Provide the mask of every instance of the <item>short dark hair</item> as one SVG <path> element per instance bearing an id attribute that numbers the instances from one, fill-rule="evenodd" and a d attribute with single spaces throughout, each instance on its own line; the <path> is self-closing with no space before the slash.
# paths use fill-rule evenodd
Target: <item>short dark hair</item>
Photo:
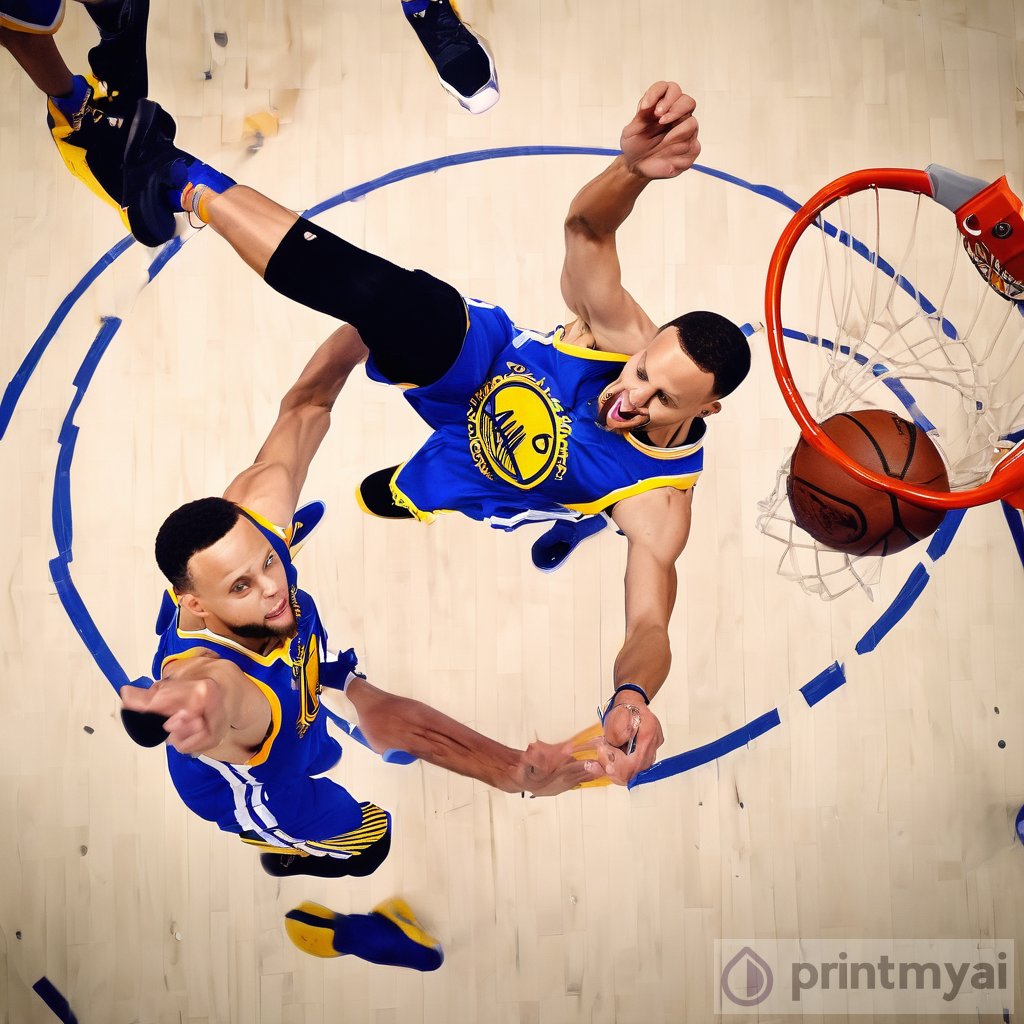
<path id="1" fill-rule="evenodd" d="M 714 397 L 719 398 L 726 396 L 738 387 L 749 371 L 751 359 L 749 343 L 740 328 L 723 316 L 709 311 L 691 311 L 671 321 L 662 328 L 675 327 L 679 335 L 681 347 L 701 370 L 713 375 Z"/>
<path id="2" fill-rule="evenodd" d="M 227 534 L 237 522 L 241 514 L 237 505 L 220 497 L 207 497 L 190 502 L 178 508 L 167 517 L 157 534 L 155 545 L 156 560 L 161 570 L 178 592 L 189 592 L 195 584 L 187 568 L 192 555 L 211 546 Z"/>

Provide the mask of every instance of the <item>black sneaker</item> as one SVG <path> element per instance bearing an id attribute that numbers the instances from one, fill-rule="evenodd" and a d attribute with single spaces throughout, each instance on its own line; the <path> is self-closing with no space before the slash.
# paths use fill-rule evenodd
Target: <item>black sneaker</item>
<path id="1" fill-rule="evenodd" d="M 180 178 L 183 186 L 188 155 L 173 145 L 176 128 L 173 118 L 154 101 L 142 98 L 138 103 L 125 148 L 122 199 L 132 233 L 139 242 L 150 247 L 157 247 L 175 236 L 177 223 L 175 214 L 182 211 L 172 204 L 170 197 Z"/>
<path id="2" fill-rule="evenodd" d="M 131 121 L 138 100 L 148 95 L 148 70 L 146 49 L 149 8 L 149 0 L 107 0 L 107 2 L 85 4 L 86 10 L 99 29 L 101 41 L 89 51 L 88 58 L 91 70 L 98 83 L 102 83 L 112 111 Z"/>
<path id="3" fill-rule="evenodd" d="M 500 98 L 493 59 L 485 40 L 473 33 L 461 20 L 449 0 L 403 0 L 402 5 L 405 16 L 415 31 L 435 67 L 442 86 L 472 113 L 482 113 L 494 105 Z"/>
<path id="4" fill-rule="evenodd" d="M 123 186 L 123 160 L 130 124 L 112 110 L 106 97 L 95 95 L 87 79 L 76 75 L 75 102 L 70 107 L 66 100 L 47 98 L 47 123 L 59 153 L 68 170 L 104 201 L 120 211 Z"/>

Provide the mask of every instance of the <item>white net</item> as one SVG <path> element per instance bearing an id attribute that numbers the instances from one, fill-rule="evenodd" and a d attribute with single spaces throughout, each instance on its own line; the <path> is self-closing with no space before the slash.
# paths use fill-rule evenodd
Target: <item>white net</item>
<path id="1" fill-rule="evenodd" d="M 946 463 L 953 491 L 982 484 L 1024 423 L 1024 318 L 1021 306 L 1002 297 L 982 279 L 964 250 L 953 214 L 928 197 L 886 189 L 871 189 L 837 201 L 798 239 L 786 272 L 782 295 L 782 320 L 794 382 L 818 423 L 840 412 L 883 407 L 915 422 L 933 438 Z M 786 494 L 791 448 L 779 471 L 773 493 L 759 504 L 758 529 L 784 545 L 777 571 L 827 601 L 857 588 L 868 594 L 880 577 L 882 558 L 835 553 L 797 527 Z M 794 446 L 800 436 L 794 423 Z"/>

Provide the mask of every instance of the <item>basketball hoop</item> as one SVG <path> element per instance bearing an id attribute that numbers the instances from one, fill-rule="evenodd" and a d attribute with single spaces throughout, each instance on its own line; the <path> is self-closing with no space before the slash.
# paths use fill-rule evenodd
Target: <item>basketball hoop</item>
<path id="1" fill-rule="evenodd" d="M 1001 499 L 1024 509 L 1024 359 L 1018 359 L 1024 347 L 1024 221 L 1021 204 L 1003 178 L 992 184 L 931 164 L 925 171 L 887 168 L 852 172 L 824 187 L 793 216 L 774 249 L 766 284 L 766 330 L 775 373 L 784 398 L 807 443 L 859 482 L 919 506 L 940 510 L 969 507 Z M 949 493 L 867 470 L 839 448 L 821 429 L 820 422 L 835 414 L 863 408 L 886 408 L 914 421 L 937 445 L 949 470 Z M 779 570 L 827 599 L 856 586 L 867 589 L 879 576 L 872 559 L 841 557 L 844 564 L 821 569 L 820 563 L 836 553 L 800 534 L 785 498 L 786 460 L 772 496 L 760 504 L 759 529 L 787 544 Z M 808 553 L 798 567 L 801 547 Z"/>

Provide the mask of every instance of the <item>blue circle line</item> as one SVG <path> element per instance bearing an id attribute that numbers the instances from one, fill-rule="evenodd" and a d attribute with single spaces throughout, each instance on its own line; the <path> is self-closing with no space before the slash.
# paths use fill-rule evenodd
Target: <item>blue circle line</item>
<path id="1" fill-rule="evenodd" d="M 79 429 L 73 420 L 101 359 L 123 321 L 115 317 L 105 318 L 74 380 L 75 391 L 58 438 L 59 451 L 53 491 L 52 524 L 58 555 L 48 563 L 61 603 L 94 660 L 117 693 L 130 679 L 101 635 L 71 578 L 73 527 L 70 488 L 70 472 Z M 341 192 L 309 209 L 302 215 L 310 218 L 344 203 L 354 201 L 389 184 L 449 167 L 508 157 L 547 155 L 619 155 L 619 150 L 589 147 L 547 146 L 524 146 L 471 151 L 412 164 Z M 76 303 L 96 278 L 131 246 L 134 240 L 129 236 L 118 242 L 95 263 L 63 300 L 8 385 L 0 404 L 0 439 L 4 434 L 26 385 L 55 334 Z M 659 761 L 630 780 L 629 789 L 683 772 L 718 758 L 782 723 L 777 707 L 714 742 Z M 910 608 L 930 578 L 920 563 L 903 589 L 858 644 L 858 650 L 871 636 L 871 650 Z M 774 187 L 756 184 L 704 165 L 694 164 L 691 169 L 743 188 L 794 211 L 801 205 Z M 846 681 L 845 671 L 838 661 L 801 689 L 810 706 Z M 179 236 L 163 246 L 147 269 L 151 281 L 183 247 Z M 851 247 L 866 259 L 874 258 L 867 246 L 857 243 Z M 954 534 L 963 515 L 949 520 Z M 137 685 L 152 685 L 148 676 L 133 681 Z M 942 557 L 952 533 L 936 556 Z M 908 290 L 913 287 L 901 278 L 899 284 Z"/>

